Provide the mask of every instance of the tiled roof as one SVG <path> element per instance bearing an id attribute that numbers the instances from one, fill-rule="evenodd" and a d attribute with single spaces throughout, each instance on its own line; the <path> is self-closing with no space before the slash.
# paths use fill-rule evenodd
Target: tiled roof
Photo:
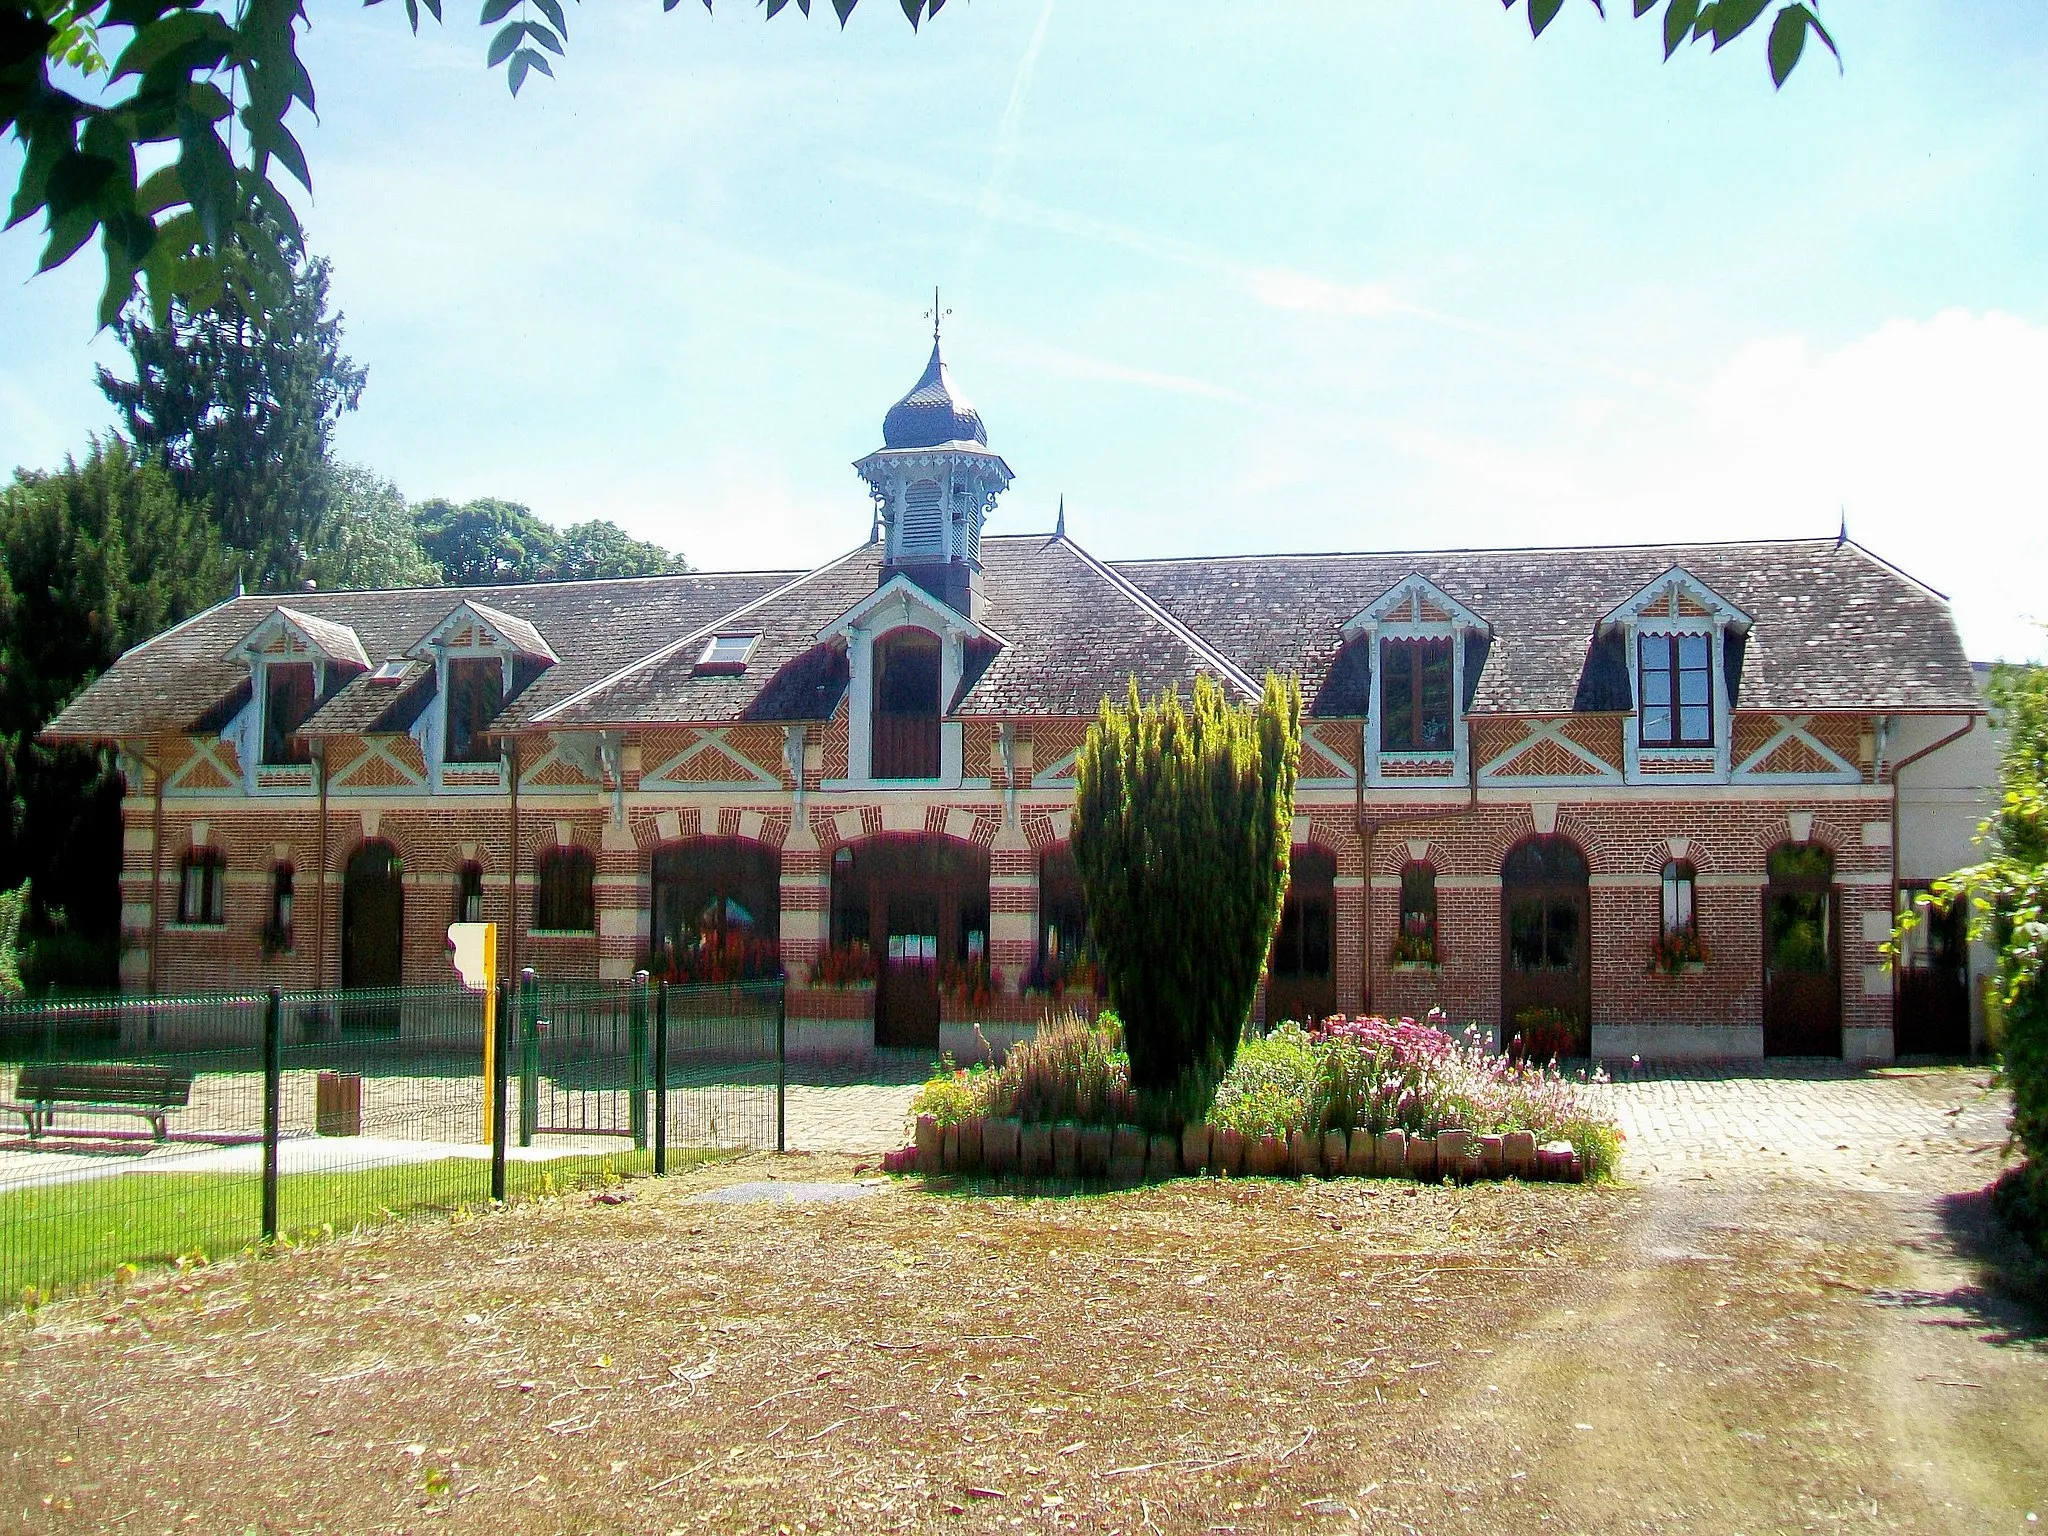
<path id="1" fill-rule="evenodd" d="M 1602 616 L 1673 567 L 1682 567 L 1755 620 L 1728 660 L 1739 709 L 1961 712 L 1981 707 L 1947 601 L 1855 544 L 1826 540 L 1601 548 L 1237 557 L 1101 563 L 1059 535 L 984 538 L 985 627 L 1003 643 L 973 648 L 954 714 L 1007 717 L 1088 715 L 1135 676 L 1147 694 L 1206 672 L 1244 691 L 1270 670 L 1299 673 L 1311 711 L 1357 716 L 1370 696 L 1370 657 L 1342 643 L 1342 624 L 1413 572 L 1489 623 L 1492 635 L 1467 645 L 1467 703 L 1477 713 L 1553 714 L 1630 708 L 1627 659 Z M 848 686 L 842 645 L 819 635 L 878 587 L 881 549 L 868 544 L 808 573 L 731 573 L 487 589 L 289 594 L 291 608 L 355 631 L 369 657 L 400 657 L 464 601 L 485 603 L 560 655 L 499 716 L 500 729 L 828 718 Z M 245 669 L 226 655 L 282 598 L 248 598 L 227 602 L 130 652 L 52 722 L 52 737 L 101 741 L 162 730 L 217 729 L 249 687 Z M 388 686 L 359 676 L 322 705 L 308 726 L 313 734 L 406 728 L 432 692 L 425 669 Z M 698 669 L 704 638 L 714 632 L 760 634 L 742 673 Z"/>
<path id="2" fill-rule="evenodd" d="M 1321 714 L 1358 713 L 1350 656 L 1333 674 L 1342 624 L 1411 572 L 1419 572 L 1491 624 L 1494 636 L 1471 692 L 1475 712 L 1564 713 L 1575 709 L 1627 708 L 1625 659 L 1594 633 L 1603 614 L 1675 565 L 1690 572 L 1755 619 L 1741 657 L 1736 706 L 1753 710 L 1957 710 L 1978 708 L 1966 657 L 1945 599 L 1852 542 L 1825 539 L 1689 545 L 1248 557 L 1119 562 L 1116 569 L 1253 675 L 1299 669 L 1306 701 Z"/>
<path id="3" fill-rule="evenodd" d="M 163 731 L 185 731 L 213 715 L 233 693 L 249 688 L 247 668 L 226 655 L 270 610 L 282 606 L 353 630 L 370 658 L 400 657 L 465 600 L 479 600 L 544 632 L 562 657 L 513 701 L 502 720 L 509 725 L 632 662 L 671 635 L 694 629 L 789 579 L 789 573 L 747 572 L 467 589 L 308 592 L 235 598 L 216 606 L 130 651 L 61 712 L 45 731 L 51 738 L 105 741 Z M 351 686 L 323 706 L 322 716 L 355 690 Z"/>
<path id="4" fill-rule="evenodd" d="M 1231 664 L 1107 568 L 1064 539 L 1037 535 L 984 538 L 980 546 L 988 608 L 979 621 L 1005 643 L 991 649 L 977 647 L 952 712 L 967 716 L 1092 715 L 1104 696 L 1121 698 L 1132 675 L 1147 692 L 1186 683 L 1196 670 L 1231 679 Z M 706 675 L 697 671 L 696 639 L 550 711 L 535 723 L 566 726 L 623 723 L 821 720 L 835 712 L 847 684 L 847 664 L 838 642 L 817 636 L 878 587 L 882 550 L 871 543 L 717 623 L 718 630 L 762 634 L 742 675 Z"/>

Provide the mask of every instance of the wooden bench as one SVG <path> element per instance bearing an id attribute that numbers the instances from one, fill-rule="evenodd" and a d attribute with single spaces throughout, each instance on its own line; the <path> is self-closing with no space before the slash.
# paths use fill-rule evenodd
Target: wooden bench
<path id="1" fill-rule="evenodd" d="M 14 1101 L 0 1102 L 0 1110 L 22 1115 L 31 1140 L 49 1132 L 57 1109 L 78 1113 L 131 1115 L 150 1122 L 157 1142 L 167 1140 L 167 1112 L 188 1107 L 193 1078 L 192 1071 L 160 1066 L 117 1063 L 35 1063 L 22 1065 L 17 1076 Z"/>

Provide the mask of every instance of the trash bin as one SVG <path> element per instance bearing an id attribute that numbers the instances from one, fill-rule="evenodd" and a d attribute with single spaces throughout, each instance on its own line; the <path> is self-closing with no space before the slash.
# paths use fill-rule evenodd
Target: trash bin
<path id="1" fill-rule="evenodd" d="M 359 1136 L 361 1132 L 361 1099 L 362 1079 L 360 1075 L 321 1071 L 316 1078 L 316 1132 L 323 1136 Z"/>

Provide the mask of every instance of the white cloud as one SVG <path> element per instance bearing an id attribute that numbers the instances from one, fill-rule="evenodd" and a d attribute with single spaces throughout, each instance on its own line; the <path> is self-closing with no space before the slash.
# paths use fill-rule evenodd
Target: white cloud
<path id="1" fill-rule="evenodd" d="M 2007 314 L 1950 310 L 1926 320 L 1896 319 L 1836 350 L 1819 350 L 1801 338 L 1758 340 L 1741 348 L 1711 381 L 1702 398 L 1706 456 L 1700 488 L 1752 523 L 1758 511 L 1814 531 L 1842 508 L 1853 536 L 1952 597 L 1973 655 L 2042 655 L 2044 637 L 2031 621 L 2048 620 L 2048 477 L 2043 474 L 2040 445 L 2048 411 L 2048 329 Z"/>

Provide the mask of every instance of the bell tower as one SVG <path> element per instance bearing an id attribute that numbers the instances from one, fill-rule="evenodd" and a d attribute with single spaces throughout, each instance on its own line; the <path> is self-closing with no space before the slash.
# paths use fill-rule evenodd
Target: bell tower
<path id="1" fill-rule="evenodd" d="M 901 573 L 966 618 L 978 619 L 984 605 L 979 547 L 983 524 L 1014 476 L 1001 457 L 988 451 L 986 430 L 978 412 L 955 391 L 942 359 L 937 294 L 935 289 L 933 350 L 921 378 L 884 416 L 884 446 L 855 464 L 874 498 L 883 542 L 882 583 Z"/>

